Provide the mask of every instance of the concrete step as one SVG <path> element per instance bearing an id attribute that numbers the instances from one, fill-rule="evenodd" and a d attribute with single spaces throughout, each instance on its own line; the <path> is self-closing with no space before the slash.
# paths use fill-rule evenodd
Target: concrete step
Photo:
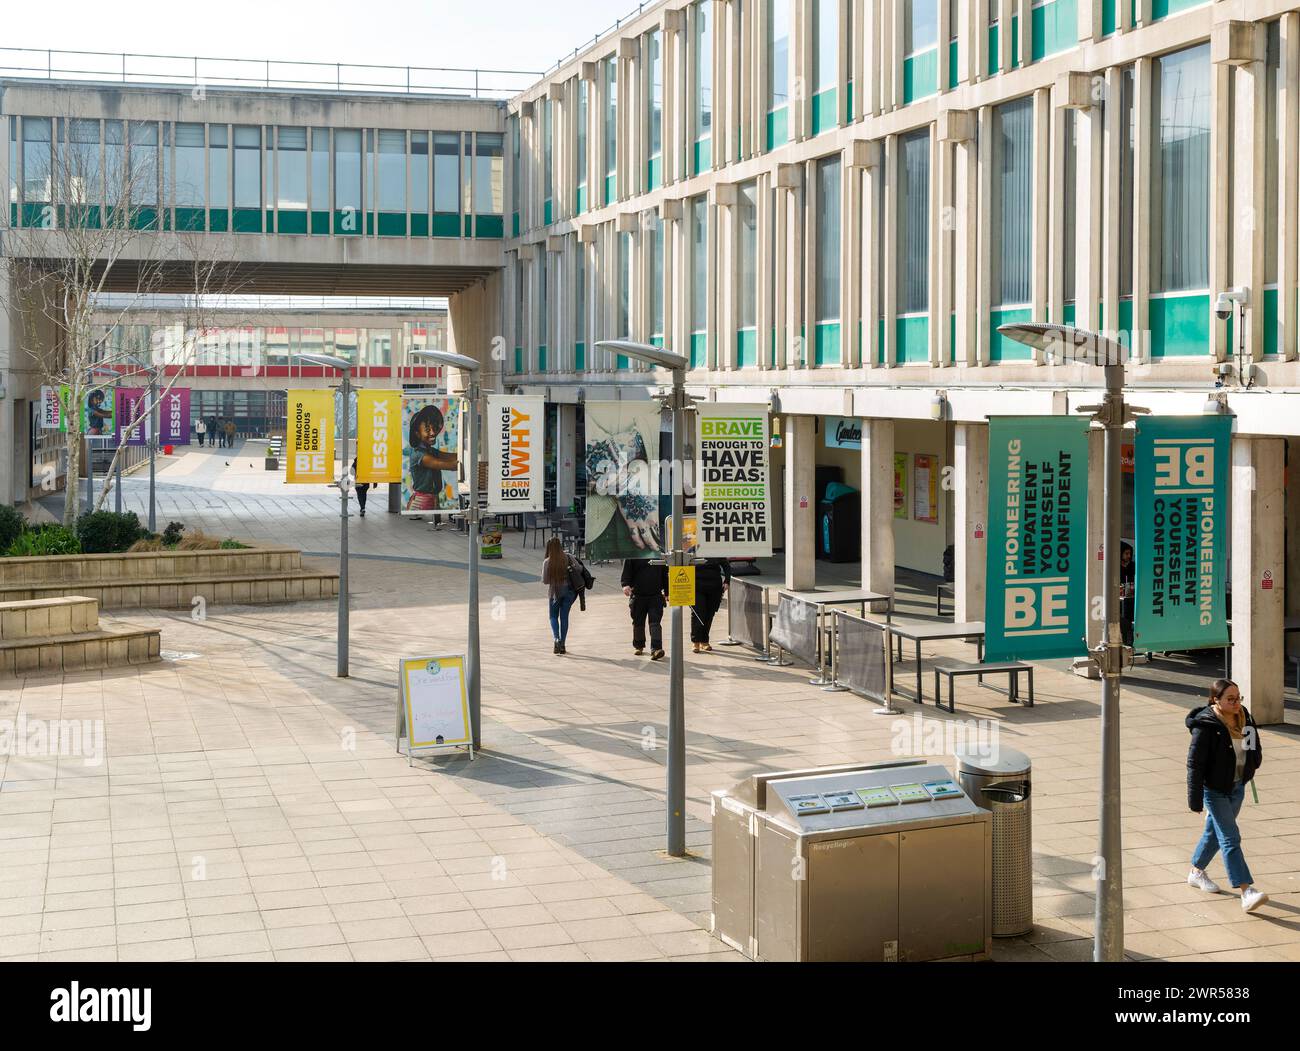
<path id="1" fill-rule="evenodd" d="M 160 661 L 160 630 L 110 628 L 42 638 L 29 638 L 0 642 L 0 677 L 31 675 L 54 675 L 66 672 L 135 666 Z"/>
<path id="2" fill-rule="evenodd" d="M 93 598 L 80 595 L 71 595 L 65 597 L 32 599 L 21 601 L 0 602 L 0 642 L 74 634 L 95 630 L 98 626 L 98 602 Z"/>
<path id="3" fill-rule="evenodd" d="M 198 597 L 210 605 L 262 605 L 329 599 L 338 596 L 339 578 L 337 573 L 302 569 L 250 575 L 205 576 L 179 579 L 169 577 L 108 581 L 83 581 L 76 583 L 28 583 L 20 585 L 0 585 L 0 603 L 19 603 L 73 597 L 93 599 L 101 610 L 152 609 L 190 609 Z"/>
<path id="4" fill-rule="evenodd" d="M 147 552 L 130 554 L 47 556 L 0 559 L 0 590 L 60 585 L 71 588 L 84 582 L 88 586 L 101 583 L 171 581 L 249 576 L 296 572 L 302 569 L 301 551 L 293 548 L 250 548 L 242 550 Z"/>

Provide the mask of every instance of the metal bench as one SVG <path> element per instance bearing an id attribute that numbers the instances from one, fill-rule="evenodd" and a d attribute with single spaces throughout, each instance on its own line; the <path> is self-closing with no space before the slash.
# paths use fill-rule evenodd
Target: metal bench
<path id="1" fill-rule="evenodd" d="M 984 685 L 984 678 L 990 675 L 1007 674 L 1009 682 L 1008 696 L 1012 703 L 1023 704 L 1027 707 L 1034 707 L 1034 670 L 1032 666 L 1016 662 L 969 664 L 958 662 L 947 662 L 934 666 L 935 703 L 938 708 L 943 708 L 940 690 L 940 676 L 948 679 L 948 711 L 955 714 L 955 679 L 959 677 L 977 676 L 980 685 Z M 1026 701 L 1020 701 L 1019 678 L 1022 673 L 1028 673 L 1028 693 Z"/>

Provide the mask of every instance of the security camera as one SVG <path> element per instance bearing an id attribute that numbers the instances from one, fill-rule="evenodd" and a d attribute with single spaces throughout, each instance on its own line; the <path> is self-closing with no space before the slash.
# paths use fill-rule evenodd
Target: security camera
<path id="1" fill-rule="evenodd" d="M 1231 317 L 1233 308 L 1233 302 L 1226 293 L 1220 293 L 1216 299 L 1215 308 L 1216 317 L 1220 320 L 1225 321 Z"/>

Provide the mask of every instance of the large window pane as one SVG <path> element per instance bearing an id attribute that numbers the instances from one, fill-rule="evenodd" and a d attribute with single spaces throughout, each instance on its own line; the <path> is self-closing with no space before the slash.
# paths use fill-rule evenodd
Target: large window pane
<path id="1" fill-rule="evenodd" d="M 22 122 L 24 147 L 23 152 L 23 199 L 28 202 L 47 202 L 51 200 L 51 185 L 53 172 L 52 151 L 52 124 L 50 118 L 25 117 Z"/>
<path id="2" fill-rule="evenodd" d="M 102 196 L 100 161 L 100 125 L 98 120 L 71 119 L 68 123 L 68 158 L 63 180 L 64 190 L 71 199 L 70 203 L 86 205 L 99 203 Z"/>
<path id="3" fill-rule="evenodd" d="M 543 107 L 543 136 L 544 200 L 550 201 L 553 197 L 553 101 L 548 97 L 545 101 Z"/>
<path id="4" fill-rule="evenodd" d="M 588 81 L 579 78 L 577 83 L 578 109 L 576 121 L 577 154 L 576 158 L 577 180 L 579 187 L 586 186 L 588 165 L 587 143 L 590 87 Z"/>
<path id="5" fill-rule="evenodd" d="M 334 210 L 360 212 L 362 204 L 361 190 L 362 184 L 362 149 L 361 131 L 354 129 L 336 129 L 334 133 L 335 158 Z"/>
<path id="6" fill-rule="evenodd" d="M 328 128 L 315 127 L 311 133 L 311 207 L 313 211 L 328 211 L 330 207 L 330 186 L 329 182 L 330 162 L 330 132 Z"/>
<path id="7" fill-rule="evenodd" d="M 693 333 L 707 330 L 708 296 L 708 210 L 707 197 L 702 195 L 694 199 L 691 208 L 692 239 L 691 244 L 692 297 L 691 304 L 691 325 Z"/>
<path id="8" fill-rule="evenodd" d="M 814 0 L 813 19 L 813 87 L 815 92 L 821 92 L 836 87 L 838 78 L 839 10 L 840 0 Z"/>
<path id="9" fill-rule="evenodd" d="M 741 268 L 741 276 L 739 292 L 739 328 L 748 328 L 756 326 L 757 284 L 757 187 L 755 181 L 741 184 L 738 191 L 739 231 L 739 249 Z"/>
<path id="10" fill-rule="evenodd" d="M 607 174 L 615 174 L 617 167 L 617 110 L 618 104 L 617 59 L 611 58 L 605 62 L 605 89 L 606 93 L 605 116 L 605 153 Z"/>
<path id="11" fill-rule="evenodd" d="M 649 154 L 652 158 L 662 153 L 663 78 L 662 34 L 656 31 L 648 35 L 646 41 L 649 70 Z"/>
<path id="12" fill-rule="evenodd" d="M 587 281 L 586 277 L 587 261 L 587 250 L 585 245 L 578 243 L 575 259 L 575 308 L 576 342 L 585 344 L 587 339 Z"/>
<path id="13" fill-rule="evenodd" d="M 1278 234 L 1278 189 L 1280 154 L 1279 124 L 1278 116 L 1281 97 L 1279 92 L 1280 56 L 1280 22 L 1274 20 L 1267 28 L 1266 73 L 1266 126 L 1265 149 L 1266 174 L 1265 263 L 1265 282 L 1274 285 L 1278 280 L 1279 259 Z"/>
<path id="14" fill-rule="evenodd" d="M 1154 121 L 1157 139 L 1157 160 L 1152 191 L 1153 233 L 1152 290 L 1166 292 L 1208 288 L 1209 283 L 1208 260 L 1209 173 L 1210 169 L 1210 49 L 1208 44 L 1161 57 L 1155 61 Z"/>
<path id="15" fill-rule="evenodd" d="M 158 155 L 159 131 L 157 122 L 132 121 L 129 128 L 131 176 L 130 193 L 132 204 L 139 206 L 156 206 L 158 202 Z"/>
<path id="16" fill-rule="evenodd" d="M 650 279 L 651 331 L 653 335 L 660 336 L 664 333 L 665 310 L 664 297 L 664 229 L 662 220 L 655 214 L 653 235 L 650 241 L 651 262 Z"/>
<path id="17" fill-rule="evenodd" d="M 698 139 L 710 133 L 712 126 L 713 59 L 712 0 L 706 0 L 696 5 L 695 69 L 696 87 L 695 112 L 695 133 Z"/>
<path id="18" fill-rule="evenodd" d="M 429 139 L 427 131 L 412 131 L 410 139 L 410 209 L 414 214 L 427 214 L 429 207 Z"/>
<path id="19" fill-rule="evenodd" d="M 236 126 L 234 130 L 234 204 L 236 208 L 260 209 L 262 205 L 261 178 L 261 128 L 257 126 Z"/>
<path id="20" fill-rule="evenodd" d="M 406 132 L 399 130 L 380 129 L 378 137 L 378 208 L 382 211 L 394 213 L 405 212 L 407 207 L 406 184 Z"/>
<path id="21" fill-rule="evenodd" d="M 460 161 L 460 150 L 459 135 L 455 133 L 437 133 L 434 137 L 434 208 L 436 212 L 447 213 L 459 213 Z"/>
<path id="22" fill-rule="evenodd" d="M 929 308 L 929 228 L 930 146 L 929 131 L 922 130 L 900 137 L 898 225 L 898 248 L 899 270 L 897 311 L 901 314 L 926 313 Z"/>
<path id="23" fill-rule="evenodd" d="M 178 123 L 175 127 L 175 204 L 180 207 L 202 208 L 204 204 L 204 162 L 205 130 L 204 125 L 195 123 Z"/>
<path id="24" fill-rule="evenodd" d="M 993 170 L 994 224 L 993 271 L 994 305 L 1022 305 L 1030 302 L 1031 292 L 1033 191 L 1032 178 L 1032 99 L 1024 98 L 998 107 L 994 112 L 994 165 Z"/>
<path id="25" fill-rule="evenodd" d="M 906 0 L 906 8 L 904 22 L 904 53 L 909 55 L 922 52 L 938 45 L 938 0 Z M 953 32 L 956 32 L 957 21 L 953 20 Z"/>
<path id="26" fill-rule="evenodd" d="M 225 209 L 229 203 L 229 174 L 228 127 L 224 125 L 210 125 L 209 130 L 209 181 L 208 202 L 210 208 Z M 105 128 L 106 144 L 111 136 L 108 122 Z M 112 162 L 106 154 L 106 172 L 111 170 Z"/>
<path id="27" fill-rule="evenodd" d="M 478 133 L 475 139 L 474 212 L 480 215 L 499 215 L 503 213 L 504 193 L 503 181 L 504 175 L 503 140 L 500 134 Z"/>
<path id="28" fill-rule="evenodd" d="M 790 0 L 773 0 L 768 47 L 768 58 L 770 74 L 770 84 L 768 105 L 769 111 L 786 105 L 789 97 L 789 44 Z"/>
<path id="29" fill-rule="evenodd" d="M 617 336 L 625 339 L 630 338 L 630 305 L 631 283 L 631 264 L 633 245 L 631 233 L 618 234 L 618 294 L 616 324 Z"/>
<path id="30" fill-rule="evenodd" d="M 841 163 L 839 157 L 829 157 L 817 163 L 816 258 L 816 321 L 839 321 L 841 310 L 840 256 L 841 252 Z"/>
<path id="31" fill-rule="evenodd" d="M 278 127 L 277 132 L 277 203 L 279 208 L 290 210 L 305 210 L 307 206 L 307 131 L 305 127 Z"/>

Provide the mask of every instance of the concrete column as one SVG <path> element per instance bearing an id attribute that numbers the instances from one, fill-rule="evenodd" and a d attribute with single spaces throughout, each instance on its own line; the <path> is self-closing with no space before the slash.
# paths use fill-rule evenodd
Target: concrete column
<path id="1" fill-rule="evenodd" d="M 885 174 L 878 159 L 873 166 L 865 169 L 863 196 L 861 242 L 862 274 L 862 333 L 861 360 L 864 367 L 873 368 L 880 362 L 879 320 L 882 310 L 880 295 L 881 286 L 880 259 L 878 244 L 881 228 L 880 201 L 880 184 Z"/>
<path id="2" fill-rule="evenodd" d="M 1103 307 L 1103 330 L 1118 334 L 1120 326 L 1121 252 L 1131 249 L 1120 244 L 1121 217 L 1121 172 L 1119 164 L 1108 164 L 1098 169 L 1102 183 L 1101 200 L 1104 254 L 1101 264 L 1101 300 Z M 1110 68 L 1105 75 L 1105 90 L 1106 104 L 1102 130 L 1106 157 L 1117 157 L 1127 131 L 1122 119 L 1123 73 L 1119 68 Z"/>
<path id="3" fill-rule="evenodd" d="M 1150 265 L 1153 238 L 1151 186 L 1153 175 L 1153 152 L 1154 146 L 1153 109 L 1154 64 L 1152 58 L 1140 58 L 1134 64 L 1134 196 L 1132 238 L 1132 350 L 1144 360 L 1149 358 L 1149 317 L 1151 284 Z M 1113 141 L 1118 147 L 1127 131 L 1121 125 Z M 1128 17 L 1129 6 L 1120 4 L 1121 11 Z M 1114 309 L 1118 318 L 1119 303 L 1117 298 Z M 1120 96 L 1117 92 L 1110 97 L 1118 100 Z"/>
<path id="4" fill-rule="evenodd" d="M 576 491 L 576 466 L 578 455 L 576 444 L 576 423 L 578 406 L 574 404 L 558 404 L 556 416 L 557 423 L 556 448 L 557 492 L 557 507 L 563 510 L 572 505 Z"/>
<path id="5" fill-rule="evenodd" d="M 1300 616 L 1300 484 L 1295 484 L 1297 477 L 1295 472 L 1300 471 L 1300 439 L 1290 437 L 1287 441 L 1287 460 L 1285 494 L 1285 506 L 1286 520 L 1284 524 L 1286 551 L 1286 575 L 1285 612 L 1288 617 Z M 1286 635 L 1288 655 L 1300 655 L 1300 636 Z M 1289 665 L 1284 671 L 1289 672 Z"/>
<path id="6" fill-rule="evenodd" d="M 862 472 L 862 541 L 861 545 L 862 587 L 881 594 L 893 594 L 895 586 L 894 490 L 894 420 L 863 419 Z"/>
<path id="7" fill-rule="evenodd" d="M 955 622 L 981 621 L 985 619 L 989 450 L 989 427 L 985 424 L 957 423 L 954 429 L 955 498 L 954 503 L 954 573 Z"/>
<path id="8" fill-rule="evenodd" d="M 785 420 L 785 587 L 790 590 L 812 590 L 816 584 L 816 502 L 815 481 L 816 447 L 815 418 L 811 416 L 788 416 Z"/>
<path id="9" fill-rule="evenodd" d="M 929 215 L 930 245 L 928 264 L 929 361 L 935 366 L 948 365 L 951 360 L 949 341 L 951 307 L 946 278 L 950 256 L 947 250 L 948 238 L 946 217 L 950 214 L 947 209 L 948 159 L 952 149 L 946 144 L 940 144 L 933 125 L 929 137 L 930 170 L 929 193 Z"/>
<path id="10" fill-rule="evenodd" d="M 1278 237 L 1279 332 L 1278 353 L 1285 361 L 1296 358 L 1298 345 L 1297 272 L 1298 261 L 1297 244 L 1300 239 L 1300 225 L 1297 221 L 1300 189 L 1300 174 L 1295 163 L 1284 163 L 1279 166 Z M 1277 128 L 1279 158 L 1294 158 L 1300 155 L 1300 106 L 1296 103 L 1300 92 L 1300 13 L 1292 12 L 1283 15 L 1280 21 L 1280 59 Z"/>
<path id="11" fill-rule="evenodd" d="M 975 339 L 976 359 L 969 360 L 968 364 L 988 365 L 991 360 L 991 307 L 993 292 L 991 284 L 993 257 L 993 236 L 988 221 L 979 223 L 977 268 L 974 280 L 976 285 L 975 320 L 976 334 Z M 979 121 L 976 202 L 977 208 L 981 205 L 988 207 L 992 202 L 994 155 L 993 147 L 994 133 L 994 120 L 992 106 L 981 107 Z"/>
<path id="12" fill-rule="evenodd" d="M 1285 604 L 1285 530 L 1284 511 L 1285 439 L 1234 437 L 1232 459 L 1232 616 L 1233 628 L 1232 675 L 1255 719 L 1261 725 L 1278 725 L 1284 721 L 1283 627 Z"/>
<path id="13" fill-rule="evenodd" d="M 883 362 L 887 368 L 898 363 L 897 326 L 898 251 L 894 248 L 898 242 L 898 214 L 899 135 L 890 135 L 884 141 L 884 194 L 882 204 L 882 229 L 885 248 L 882 261 L 884 334 L 883 339 Z"/>
<path id="14" fill-rule="evenodd" d="M 978 262 L 979 258 L 978 145 L 974 138 L 955 145 L 953 231 L 952 240 L 954 256 L 953 275 L 953 292 L 956 317 L 955 345 L 952 349 L 954 364 L 973 367 L 978 362 Z"/>
<path id="15" fill-rule="evenodd" d="M 1217 361 L 1227 360 L 1235 348 L 1229 347 L 1226 321 L 1219 320 L 1212 310 L 1217 293 L 1230 287 L 1232 242 L 1234 229 L 1232 182 L 1233 151 L 1238 148 L 1231 125 L 1233 67 L 1223 62 L 1211 65 L 1211 123 L 1209 257 L 1210 289 L 1210 319 L 1211 346 Z M 1250 149 L 1247 137 L 1243 135 L 1242 152 Z"/>
<path id="16" fill-rule="evenodd" d="M 1250 301 L 1246 310 L 1245 347 L 1249 360 L 1262 361 L 1265 347 L 1265 317 L 1264 304 L 1266 227 L 1268 212 L 1266 199 L 1267 165 L 1258 161 L 1266 154 L 1267 112 L 1266 27 L 1258 22 L 1253 29 L 1256 60 L 1234 68 L 1232 158 L 1236 168 L 1233 175 L 1234 237 L 1232 252 L 1232 285 L 1250 289 Z M 1235 331 L 1229 353 L 1234 353 L 1242 335 Z"/>
<path id="17" fill-rule="evenodd" d="M 1032 204 L 1033 210 L 1031 296 L 1032 317 L 1034 321 L 1047 322 L 1049 261 L 1060 252 L 1052 251 L 1050 243 L 1051 161 L 1053 150 L 1051 88 L 1043 88 L 1036 91 L 1033 98 L 1033 177 Z M 1020 23 L 1022 34 L 1027 29 L 1030 20 L 1022 15 Z M 1041 364 L 1044 357 L 1042 352 L 1034 350 L 1034 362 Z M 1022 46 L 1021 55 L 1028 56 L 1027 46 Z"/>
<path id="18" fill-rule="evenodd" d="M 1075 272 L 1075 322 L 1077 326 L 1090 329 L 1101 324 L 1099 306 L 1102 300 L 1103 190 L 1103 115 L 1101 106 L 1075 111 L 1076 145 L 1076 172 L 1066 173 L 1066 179 L 1075 179 L 1075 215 L 1065 217 L 1065 222 L 1074 222 Z"/>

